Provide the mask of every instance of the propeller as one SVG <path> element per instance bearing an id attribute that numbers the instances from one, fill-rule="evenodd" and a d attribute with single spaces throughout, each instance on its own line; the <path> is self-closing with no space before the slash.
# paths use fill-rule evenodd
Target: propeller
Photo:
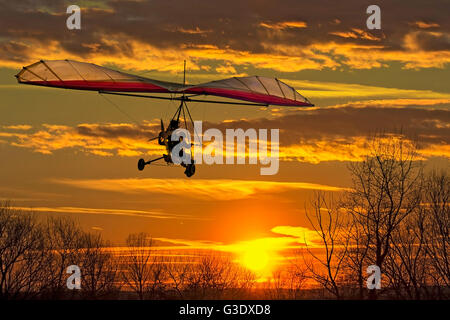
<path id="1" fill-rule="evenodd" d="M 160 119 L 160 124 L 161 130 L 160 134 L 156 137 L 151 138 L 147 141 L 159 140 L 160 141 L 163 141 L 159 139 L 163 139 L 162 136 L 164 132 L 164 124 L 162 119 Z M 161 145 L 164 143 L 160 142 Z"/>

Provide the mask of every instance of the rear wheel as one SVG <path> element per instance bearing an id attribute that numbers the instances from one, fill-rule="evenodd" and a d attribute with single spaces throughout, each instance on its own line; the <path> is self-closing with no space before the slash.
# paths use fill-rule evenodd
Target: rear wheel
<path id="1" fill-rule="evenodd" d="M 138 164 L 138 170 L 142 171 L 144 168 L 146 164 L 144 159 L 139 159 Z"/>
<path id="2" fill-rule="evenodd" d="M 195 173 L 195 164 L 191 164 L 187 165 L 185 172 L 186 176 L 189 177 L 193 176 Z"/>

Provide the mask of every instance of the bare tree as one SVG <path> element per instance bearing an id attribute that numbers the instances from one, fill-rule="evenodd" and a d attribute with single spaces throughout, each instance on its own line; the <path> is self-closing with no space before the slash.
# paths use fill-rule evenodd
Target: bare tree
<path id="1" fill-rule="evenodd" d="M 306 268 L 303 264 L 298 261 L 294 261 L 289 267 L 287 271 L 288 275 L 288 286 L 290 294 L 288 298 L 291 299 L 297 299 L 302 296 L 302 292 L 305 286 L 308 279 L 308 273 Z"/>
<path id="2" fill-rule="evenodd" d="M 364 229 L 365 224 L 361 220 L 360 216 L 349 215 L 348 222 L 347 235 L 345 236 L 348 240 L 347 254 L 344 260 L 344 267 L 348 282 L 349 287 L 356 287 L 359 299 L 363 299 L 366 291 L 366 276 L 365 272 L 367 265 L 366 266 L 367 261 L 366 260 L 368 253 L 371 237 L 371 235 L 366 233 Z M 345 202 L 344 207 L 345 209 Z"/>
<path id="3" fill-rule="evenodd" d="M 288 294 L 287 289 L 288 283 L 288 279 L 287 270 L 277 269 L 271 273 L 271 275 L 264 284 L 264 292 L 268 299 L 277 300 L 286 299 Z"/>
<path id="4" fill-rule="evenodd" d="M 2 202 L 0 205 L 0 299 L 11 299 L 32 298 L 38 295 L 41 290 L 46 286 L 45 275 L 43 271 L 46 263 L 47 244 L 41 235 L 42 231 L 33 214 L 28 213 L 11 208 L 8 202 Z"/>
<path id="5" fill-rule="evenodd" d="M 338 283 L 342 275 L 344 259 L 347 253 L 348 243 L 348 239 L 346 236 L 346 221 L 342 210 L 335 202 L 331 196 L 327 199 L 324 193 L 317 192 L 314 199 L 311 203 L 311 209 L 305 208 L 306 216 L 312 228 L 316 233 L 321 241 L 320 246 L 323 248 L 325 256 L 322 258 L 320 254 L 314 253 L 306 239 L 307 251 L 313 259 L 309 261 L 305 259 L 305 263 L 311 273 L 311 277 L 318 282 L 321 286 L 332 294 L 339 300 L 341 297 L 341 291 Z"/>
<path id="6" fill-rule="evenodd" d="M 49 285 L 47 289 L 50 298 L 54 299 L 61 298 L 67 298 L 70 294 L 66 284 L 67 276 L 66 269 L 71 265 L 76 265 L 80 262 L 83 245 L 83 232 L 79 226 L 71 219 L 66 217 L 59 217 L 57 218 L 51 217 L 47 219 L 45 227 L 45 236 L 51 249 L 48 253 L 49 257 L 46 269 L 48 276 Z M 71 291 L 71 295 L 76 294 L 76 291 Z"/>
<path id="7" fill-rule="evenodd" d="M 250 271 L 240 266 L 233 262 L 230 256 L 209 251 L 197 255 L 199 256 L 198 261 L 189 264 L 189 268 L 186 277 L 184 292 L 184 296 L 188 298 L 201 299 L 217 299 L 229 297 L 237 297 L 245 293 L 253 286 L 254 276 Z"/>
<path id="8" fill-rule="evenodd" d="M 449 186 L 450 182 L 447 172 L 432 171 L 425 179 L 421 206 L 403 220 L 392 234 L 392 248 L 386 259 L 385 272 L 389 279 L 390 285 L 396 292 L 396 296 L 409 299 L 416 299 L 445 298 L 447 293 L 445 288 L 449 287 L 448 253 L 449 243 L 449 206 L 448 202 L 450 190 Z"/>
<path id="9" fill-rule="evenodd" d="M 185 298 L 185 288 L 187 287 L 187 283 L 190 277 L 190 273 L 192 269 L 192 261 L 188 261 L 185 256 L 179 255 L 171 255 L 169 259 L 165 262 L 166 268 L 167 276 L 169 280 L 169 290 L 175 292 L 176 297 L 183 299 Z"/>
<path id="10" fill-rule="evenodd" d="M 389 286 L 394 289 L 397 297 L 402 297 L 419 300 L 426 294 L 428 294 L 428 288 L 429 260 L 426 251 L 426 235 L 427 231 L 425 223 L 425 215 L 424 210 L 418 208 L 417 212 L 412 213 L 402 221 L 399 225 L 393 232 L 391 236 L 392 243 L 390 251 L 386 258 L 385 265 L 385 275 L 389 281 Z"/>
<path id="11" fill-rule="evenodd" d="M 307 270 L 303 263 L 300 263 L 296 261 L 286 266 L 285 265 L 275 270 L 265 284 L 265 292 L 266 296 L 270 299 L 300 299 L 302 291 L 307 280 L 308 279 Z"/>
<path id="12" fill-rule="evenodd" d="M 426 250 L 430 258 L 432 266 L 434 285 L 438 287 L 450 287 L 450 264 L 449 260 L 450 250 L 450 238 L 449 234 L 450 224 L 450 178 L 448 172 L 441 172 L 433 171 L 426 179 L 425 187 L 424 208 L 427 219 L 428 227 L 426 243 Z M 439 295 L 442 297 L 442 293 Z"/>
<path id="13" fill-rule="evenodd" d="M 416 152 L 417 145 L 401 135 L 397 136 L 378 135 L 373 138 L 370 144 L 370 152 L 363 161 L 352 163 L 349 167 L 352 177 L 352 190 L 348 192 L 346 209 L 355 217 L 364 236 L 369 242 L 368 263 L 377 265 L 383 273 L 384 263 L 392 243 L 392 235 L 394 231 L 401 222 L 405 218 L 420 205 L 420 200 L 422 171 L 421 164 L 417 161 Z M 376 299 L 376 290 L 371 290 L 368 296 L 372 299 Z"/>
<path id="14" fill-rule="evenodd" d="M 168 279 L 166 262 L 163 253 L 159 253 L 153 256 L 152 267 L 151 282 L 149 288 L 149 294 L 152 299 L 161 299 L 165 297 L 167 288 L 167 279 Z"/>
<path id="15" fill-rule="evenodd" d="M 115 260 L 114 254 L 108 250 L 109 244 L 103 240 L 100 234 L 85 233 L 83 236 L 83 247 L 77 264 L 80 266 L 82 274 L 82 294 L 86 297 L 92 299 L 107 297 L 119 290 L 118 264 Z"/>
<path id="16" fill-rule="evenodd" d="M 126 242 L 129 249 L 125 262 L 125 269 L 122 274 L 126 284 L 135 292 L 142 301 L 150 292 L 153 296 L 162 291 L 164 285 L 163 280 L 165 273 L 164 265 L 155 257 L 152 248 L 152 239 L 148 234 L 143 233 L 129 235 Z"/>

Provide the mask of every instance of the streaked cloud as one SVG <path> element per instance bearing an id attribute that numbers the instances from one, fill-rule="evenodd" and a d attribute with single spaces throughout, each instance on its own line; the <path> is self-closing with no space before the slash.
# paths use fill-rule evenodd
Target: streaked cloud
<path id="1" fill-rule="evenodd" d="M 450 98 L 450 93 L 445 93 L 435 92 L 431 90 L 417 90 L 394 88 L 390 88 L 379 86 L 374 86 L 355 84 L 328 82 L 324 82 L 301 80 L 291 80 L 285 79 L 283 80 L 299 90 L 303 94 L 313 101 L 316 98 L 321 98 L 370 99 L 376 99 L 381 101 L 377 104 L 383 103 L 383 99 L 431 99 L 428 101 L 439 99 L 445 99 L 447 102 Z M 384 105 L 388 105 L 392 102 L 395 106 L 395 101 L 391 100 L 386 100 Z M 415 101 L 411 100 L 409 105 L 413 105 Z"/>
<path id="2" fill-rule="evenodd" d="M 59 213 L 87 214 L 96 215 L 112 215 L 138 217 L 156 219 L 172 219 L 195 220 L 204 220 L 204 218 L 196 217 L 188 215 L 176 214 L 168 213 L 161 211 L 129 210 L 131 209 L 116 209 L 94 208 L 70 207 L 26 207 L 14 206 L 14 209 L 26 211 L 36 212 Z"/>
<path id="3" fill-rule="evenodd" d="M 272 227 L 271 232 L 279 234 L 289 236 L 296 238 L 299 243 L 305 243 L 309 246 L 314 246 L 316 242 L 316 244 L 321 242 L 321 239 L 317 232 L 308 228 L 304 227 L 296 226 L 277 226 L 273 228 Z"/>
<path id="4" fill-rule="evenodd" d="M 307 27 L 307 23 L 303 21 L 286 21 L 284 22 L 279 22 L 275 23 L 267 22 L 262 22 L 258 25 L 261 27 L 268 28 L 268 29 L 281 30 L 289 28 L 305 28 Z"/>
<path id="5" fill-rule="evenodd" d="M 17 124 L 19 125 L 13 125 L 3 126 L 4 129 L 17 130 L 21 130 L 26 131 L 31 129 L 33 127 L 30 125 L 23 125 Z"/>
<path id="6" fill-rule="evenodd" d="M 350 102 L 331 106 L 322 108 L 322 109 L 331 108 L 343 108 L 347 107 L 358 108 L 374 107 L 381 108 L 393 108 L 416 107 L 432 107 L 434 106 L 438 108 L 441 107 L 447 108 L 446 107 L 450 106 L 450 98 L 429 98 L 431 99 L 417 98 L 413 99 L 409 98 L 410 99 L 382 99 L 376 100 L 354 101 Z M 446 97 L 446 94 L 442 95 Z M 426 91 L 423 93 L 427 94 Z"/>
<path id="7" fill-rule="evenodd" d="M 192 179 L 188 180 L 183 178 L 177 179 L 167 179 L 145 178 L 143 179 L 131 178 L 129 179 L 87 179 L 83 180 L 67 179 L 53 179 L 52 182 L 85 189 L 107 191 L 132 194 L 145 193 L 143 194 L 154 193 L 172 194 L 180 196 L 197 198 L 201 199 L 230 200 L 244 199 L 265 193 L 276 194 L 291 191 L 307 189 L 314 190 L 339 191 L 346 190 L 344 188 L 311 183 L 296 182 L 263 181 L 216 179 Z"/>
<path id="8" fill-rule="evenodd" d="M 190 29 L 180 28 L 176 28 L 173 30 L 170 31 L 185 33 L 186 34 L 204 34 L 212 32 L 212 30 L 203 30 L 198 27 L 197 27 Z"/>
<path id="9" fill-rule="evenodd" d="M 275 226 L 270 231 L 277 236 L 269 236 L 248 240 L 237 241 L 230 243 L 226 243 L 214 241 L 185 239 L 176 239 L 160 237 L 154 239 L 169 245 L 158 248 L 163 250 L 169 248 L 190 250 L 194 249 L 201 250 L 211 250 L 228 252 L 239 255 L 253 249 L 262 249 L 269 252 L 272 257 L 277 255 L 282 251 L 290 249 L 295 249 L 304 248 L 306 244 L 310 248 L 322 248 L 320 236 L 313 230 L 306 227 L 294 226 Z"/>
<path id="10" fill-rule="evenodd" d="M 334 31 L 329 33 L 329 34 L 348 39 L 348 38 L 355 39 L 363 39 L 375 41 L 381 41 L 385 36 L 384 34 L 380 37 L 375 36 L 366 31 L 356 28 L 352 28 L 351 31 Z"/>
<path id="11" fill-rule="evenodd" d="M 437 28 L 441 26 L 437 23 L 431 22 L 420 21 L 417 21 L 409 23 L 411 26 L 415 26 L 421 29 Z"/>
<path id="12" fill-rule="evenodd" d="M 306 246 L 311 249 L 319 249 L 323 248 L 320 237 L 315 231 L 305 227 L 295 226 L 276 226 L 271 229 L 272 233 L 277 234 L 277 236 L 272 236 L 262 237 L 250 240 L 243 240 L 230 243 L 225 243 L 213 241 L 180 239 L 162 238 L 154 238 L 154 240 L 160 241 L 166 245 L 156 248 L 159 250 L 178 250 L 179 253 L 186 252 L 191 252 L 191 250 L 207 250 L 232 253 L 237 258 L 237 262 L 241 261 L 244 256 L 250 252 L 258 251 L 266 253 L 269 259 L 266 269 L 270 270 L 285 262 L 291 258 L 287 253 L 297 249 L 305 248 Z"/>
<path id="13" fill-rule="evenodd" d="M 219 247 L 224 245 L 222 242 L 203 240 L 181 239 L 175 238 L 156 237 L 152 240 L 162 241 L 160 242 L 171 244 L 168 246 L 164 246 L 164 248 L 158 248 L 160 249 L 173 248 L 173 247 L 177 248 L 192 249 L 206 249 L 213 250 Z"/>

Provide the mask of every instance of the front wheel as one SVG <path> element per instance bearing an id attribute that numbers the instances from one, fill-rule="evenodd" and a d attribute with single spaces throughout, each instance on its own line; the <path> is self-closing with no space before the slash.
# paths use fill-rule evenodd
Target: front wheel
<path id="1" fill-rule="evenodd" d="M 165 145 L 164 140 L 164 133 L 161 131 L 158 136 L 158 144 L 161 145 Z"/>

